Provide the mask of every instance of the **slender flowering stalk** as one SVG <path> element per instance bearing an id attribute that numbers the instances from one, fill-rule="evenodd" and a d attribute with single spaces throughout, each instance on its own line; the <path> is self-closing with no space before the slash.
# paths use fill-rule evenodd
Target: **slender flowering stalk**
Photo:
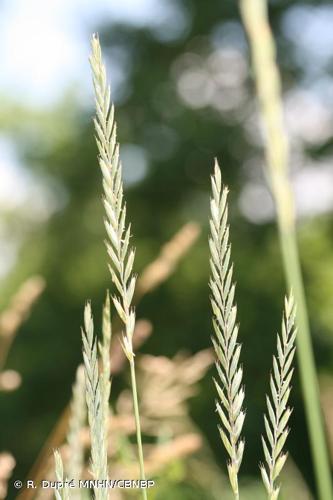
<path id="1" fill-rule="evenodd" d="M 216 366 L 218 371 L 219 381 L 214 380 L 219 398 L 216 407 L 222 424 L 219 428 L 221 438 L 230 458 L 227 466 L 231 485 L 236 499 L 239 499 L 238 472 L 241 464 L 244 448 L 244 440 L 239 438 L 242 430 L 245 414 L 242 409 L 245 391 L 241 388 L 243 371 L 239 364 L 241 345 L 237 343 L 238 329 L 236 322 L 237 307 L 234 303 L 235 286 L 232 281 L 233 267 L 230 263 L 231 248 L 229 242 L 228 210 L 227 203 L 228 188 L 222 186 L 221 173 L 217 162 L 215 162 L 214 174 L 211 181 L 212 185 L 211 214 L 210 226 L 211 232 L 209 243 L 211 256 L 210 261 L 211 271 L 210 286 L 212 293 L 211 303 L 213 312 L 213 323 L 215 335 L 212 339 L 217 358 Z"/>
<path id="2" fill-rule="evenodd" d="M 83 355 L 85 370 L 86 400 L 88 411 L 88 419 L 91 437 L 91 469 L 94 479 L 103 481 L 108 480 L 107 451 L 106 443 L 107 439 L 104 421 L 104 411 L 103 392 L 101 386 L 101 380 L 99 376 L 96 341 L 94 337 L 94 327 L 90 304 L 87 302 L 84 313 L 84 328 L 82 331 Z M 95 496 L 96 500 L 106 500 L 109 496 L 106 488 L 94 488 Z"/>
<path id="3" fill-rule="evenodd" d="M 279 475 L 285 463 L 287 456 L 282 450 L 289 432 L 287 424 L 292 411 L 287 405 L 291 389 L 290 385 L 293 372 L 292 363 L 295 351 L 295 347 L 296 329 L 294 325 L 295 321 L 295 313 L 294 300 L 291 293 L 290 297 L 285 299 L 284 315 L 283 315 L 281 336 L 277 335 L 277 357 L 273 356 L 273 371 L 270 378 L 271 398 L 267 397 L 267 415 L 264 416 L 266 434 L 266 438 L 262 437 L 266 465 L 260 465 L 263 482 L 266 488 L 269 500 L 277 500 L 279 495 L 280 487 L 276 486 L 275 482 Z"/>
<path id="4" fill-rule="evenodd" d="M 90 57 L 95 92 L 96 116 L 94 121 L 96 133 L 96 138 L 99 154 L 99 163 L 103 177 L 104 203 L 106 214 L 105 225 L 108 237 L 106 245 L 110 260 L 109 267 L 112 279 L 118 294 L 112 297 L 113 302 L 125 328 L 122 341 L 122 346 L 130 364 L 133 399 L 135 415 L 139 460 L 141 480 L 145 478 L 142 443 L 134 360 L 133 343 L 133 336 L 135 324 L 135 311 L 132 305 L 132 301 L 137 277 L 133 273 L 133 267 L 135 251 L 129 248 L 130 233 L 130 225 L 126 225 L 126 208 L 123 195 L 122 170 L 119 155 L 119 146 L 116 135 L 116 124 L 114 118 L 114 107 L 111 101 L 110 87 L 107 82 L 106 70 L 102 58 L 101 48 L 98 37 L 94 35 L 92 39 L 92 53 Z M 143 499 L 147 498 L 145 490 L 142 490 Z"/>
<path id="5" fill-rule="evenodd" d="M 64 484 L 65 482 L 64 475 L 64 471 L 62 458 L 58 450 L 55 450 L 54 452 L 55 468 L 56 480 L 60 483 Z M 63 487 L 55 489 L 55 494 L 56 500 L 69 500 L 69 495 L 68 488 L 64 486 Z"/>
<path id="6" fill-rule="evenodd" d="M 284 128 L 280 77 L 276 61 L 276 50 L 273 35 L 269 24 L 268 15 L 267 0 L 241 0 L 240 6 L 244 24 L 248 34 L 251 47 L 254 71 L 261 113 L 266 133 L 266 150 L 267 164 L 272 193 L 276 204 L 278 225 L 283 262 L 288 286 L 293 290 L 298 311 L 297 318 L 298 333 L 296 341 L 300 375 L 314 468 L 317 484 L 319 500 L 326 500 L 333 497 L 333 487 L 328 450 L 320 404 L 318 383 L 302 275 L 296 233 L 294 199 L 288 176 L 289 149 L 287 136 Z"/>

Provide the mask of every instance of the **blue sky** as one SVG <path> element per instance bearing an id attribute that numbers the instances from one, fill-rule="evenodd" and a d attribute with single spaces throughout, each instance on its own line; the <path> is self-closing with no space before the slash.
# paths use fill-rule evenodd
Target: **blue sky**
<path id="1" fill-rule="evenodd" d="M 139 26 L 147 26 L 156 31 L 158 36 L 173 36 L 172 29 L 185 29 L 186 20 L 176 0 L 3 0 L 0 4 L 0 93 L 13 95 L 17 98 L 41 106 L 51 104 L 61 96 L 64 90 L 70 83 L 79 82 L 82 91 L 90 87 L 90 76 L 87 61 L 89 50 L 89 34 L 96 30 L 103 20 L 122 21 Z M 316 78 L 333 54 L 333 6 L 328 4 L 316 7 L 298 5 L 289 9 L 284 16 L 282 27 L 287 37 L 293 41 L 296 55 L 300 61 L 307 69 L 307 76 Z M 159 29 L 162 25 L 167 25 L 167 30 Z M 320 85 L 325 87 L 325 82 L 321 78 Z"/>
<path id="2" fill-rule="evenodd" d="M 77 83 L 77 92 L 84 97 L 88 92 L 92 101 L 91 75 L 88 61 L 90 36 L 103 21 L 121 21 L 141 27 L 147 27 L 158 34 L 163 23 L 170 24 L 182 28 L 182 22 L 174 23 L 174 18 L 182 20 L 181 11 L 177 10 L 175 0 L 123 0 L 119 1 L 103 0 L 5 0 L 0 3 L 0 94 L 5 100 L 7 96 L 16 102 L 31 105 L 43 109 L 55 105 L 62 97 L 68 86 Z M 28 222 L 41 223 L 57 208 L 63 196 L 58 197 L 57 187 L 40 179 L 22 164 L 14 141 L 0 132 L 0 212 L 15 210 L 27 217 Z M 0 216 L 0 277 L 5 275 L 15 263 L 17 251 L 24 234 L 15 234 Z M 136 175 L 143 175 L 146 168 L 146 159 L 142 150 L 138 151 L 134 145 L 125 145 L 122 152 L 123 160 L 136 156 Z M 112 70 L 113 87 L 115 89 L 121 68 L 115 66 Z M 172 37 L 173 30 L 168 30 Z"/>
<path id="3" fill-rule="evenodd" d="M 123 21 L 139 26 L 147 26 L 158 29 L 159 25 L 169 21 L 176 13 L 175 2 L 163 0 L 124 0 L 118 1 L 102 0 L 5 0 L 0 5 L 0 59 L 1 63 L 0 82 L 0 93 L 13 95 L 19 100 L 24 97 L 24 101 L 41 106 L 49 104 L 60 98 L 65 88 L 72 82 L 80 82 L 81 89 L 87 89 L 90 84 L 90 74 L 87 60 L 89 52 L 89 34 L 96 30 L 103 20 Z M 177 10 L 178 17 L 182 14 Z"/>

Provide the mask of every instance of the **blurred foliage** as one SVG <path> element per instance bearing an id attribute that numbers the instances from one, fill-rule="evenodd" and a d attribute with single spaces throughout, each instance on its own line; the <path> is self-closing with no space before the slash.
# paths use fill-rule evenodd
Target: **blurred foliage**
<path id="1" fill-rule="evenodd" d="M 158 30 L 108 22 L 102 27 L 91 26 L 92 31 L 98 31 L 109 63 L 111 80 L 114 60 L 125 67 L 123 83 L 115 89 L 119 138 L 126 162 L 128 212 L 132 225 L 137 254 L 136 269 L 139 273 L 158 253 L 160 247 L 188 220 L 196 220 L 204 226 L 199 240 L 168 281 L 144 298 L 137 311 L 138 317 L 150 318 L 155 332 L 141 350 L 156 355 L 172 356 L 181 349 L 193 353 L 210 346 L 211 324 L 208 293 L 208 235 L 209 179 L 215 155 L 219 159 L 225 181 L 230 187 L 231 233 L 242 341 L 247 413 L 245 428 L 247 446 L 242 471 L 245 476 L 258 476 L 258 461 L 262 459 L 260 438 L 268 379 L 276 332 L 280 326 L 281 307 L 285 289 L 279 249 L 274 221 L 256 224 L 244 217 L 238 202 L 241 190 L 253 174 L 250 159 L 257 165 L 254 175 L 260 170 L 262 147 L 252 137 L 251 120 L 255 107 L 250 69 L 240 87 L 241 97 L 223 93 L 223 86 L 215 100 L 197 104 L 200 89 L 189 102 L 182 93 L 181 80 L 188 65 L 205 63 L 214 51 L 235 47 L 246 61 L 248 54 L 235 2 L 178 0 L 186 28 L 177 32 L 177 17 L 174 26 L 163 26 Z M 49 218 L 38 222 L 29 219 L 28 211 L 4 214 L 14 234 L 21 235 L 21 243 L 15 267 L 2 285 L 1 304 L 6 305 L 12 293 L 27 276 L 37 272 L 45 278 L 47 287 L 30 318 L 17 335 L 7 365 L 21 374 L 23 383 L 14 394 L 0 393 L 1 442 L 0 449 L 10 450 L 17 460 L 16 477 L 25 478 L 38 452 L 69 398 L 75 371 L 81 358 L 80 331 L 84 301 L 89 297 L 98 318 L 106 288 L 111 286 L 106 260 L 101 193 L 101 177 L 97 165 L 92 123 L 93 95 L 83 104 L 76 98 L 75 89 L 71 89 L 55 109 L 39 110 L 27 109 L 11 102 L 2 103 L 0 123 L 4 133 L 13 140 L 29 171 L 45 181 L 57 203 Z M 332 219 L 331 215 L 302 220 L 298 231 L 317 360 L 320 371 L 333 372 L 332 263 Z M 191 412 L 193 418 L 208 440 L 220 465 L 224 467 L 225 457 L 218 436 L 214 411 L 214 392 L 210 372 L 202 383 L 202 392 L 192 400 Z M 303 73 L 291 44 L 281 31 L 281 19 L 289 7 L 299 2 L 273 1 L 270 13 L 279 48 L 279 57 L 285 90 L 299 84 Z M 297 376 L 292 396 L 293 412 L 288 450 L 312 488 L 312 472 L 303 409 Z M 175 464 L 165 477 L 156 498 L 212 498 L 187 485 L 168 490 L 167 477 L 182 474 L 181 465 Z M 314 160 L 333 150 L 329 141 L 306 152 Z M 147 158 L 147 169 L 137 182 L 129 182 L 141 173 L 136 171 L 136 158 Z M 113 399 L 128 382 L 126 374 L 114 380 Z M 210 58 L 212 73 L 229 69 L 217 67 L 219 59 Z M 259 498 L 254 482 L 253 498 Z"/>

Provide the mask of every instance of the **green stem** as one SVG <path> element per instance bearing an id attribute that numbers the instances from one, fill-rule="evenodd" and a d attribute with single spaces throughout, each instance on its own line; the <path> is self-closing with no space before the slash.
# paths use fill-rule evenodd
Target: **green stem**
<path id="1" fill-rule="evenodd" d="M 297 308 L 296 320 L 298 328 L 298 334 L 296 339 L 300 376 L 317 487 L 320 500 L 327 500 L 333 498 L 332 482 L 329 458 L 319 398 L 319 392 L 316 369 L 312 345 L 297 243 L 295 218 L 294 199 L 291 191 L 288 173 L 288 140 L 283 124 L 283 115 L 280 78 L 276 62 L 276 52 L 274 40 L 268 21 L 267 0 L 241 0 L 240 4 L 242 17 L 250 40 L 254 70 L 261 114 L 266 128 L 266 156 L 271 187 L 276 206 L 281 247 L 285 274 L 288 285 L 293 291 Z"/>
<path id="2" fill-rule="evenodd" d="M 326 439 L 320 405 L 319 398 L 319 391 L 315 363 L 312 346 L 310 330 L 301 271 L 295 230 L 292 227 L 289 231 L 285 231 L 280 226 L 280 240 L 286 277 L 289 287 L 292 288 L 297 306 L 297 314 L 298 334 L 296 338 L 297 346 L 297 352 L 299 363 L 299 369 L 309 434 L 318 489 L 319 497 L 322 500 L 333 498 L 332 491 L 331 474 L 329 457 L 326 443 Z"/>
<path id="3" fill-rule="evenodd" d="M 135 418 L 137 442 L 139 459 L 140 473 L 140 479 L 145 480 L 144 462 L 143 453 L 141 430 L 139 410 L 137 390 L 135 370 L 135 366 L 134 357 L 130 361 L 131 380 L 133 400 Z M 142 489 L 142 499 L 147 500 L 147 494 L 146 489 Z"/>

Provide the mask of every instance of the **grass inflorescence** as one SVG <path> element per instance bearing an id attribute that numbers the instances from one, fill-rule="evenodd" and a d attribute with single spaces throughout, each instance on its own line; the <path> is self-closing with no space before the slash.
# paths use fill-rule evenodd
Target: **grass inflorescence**
<path id="1" fill-rule="evenodd" d="M 214 380 L 219 398 L 216 407 L 221 422 L 219 430 L 222 441 L 229 456 L 227 467 L 230 482 L 235 499 L 239 499 L 239 482 L 238 475 L 244 452 L 244 441 L 241 437 L 245 416 L 243 405 L 245 394 L 242 384 L 243 372 L 240 362 L 241 345 L 238 341 L 238 327 L 236 323 L 237 309 L 235 303 L 235 285 L 233 281 L 233 266 L 231 262 L 231 246 L 229 242 L 228 203 L 228 188 L 222 185 L 221 171 L 216 160 L 211 182 L 212 190 L 209 246 L 211 274 L 209 285 L 212 293 L 211 300 L 213 315 L 214 334 L 212 341 L 217 358 L 216 365 L 219 380 Z M 260 466 L 262 477 L 269 500 L 277 500 L 280 491 L 275 482 L 288 456 L 282 452 L 288 433 L 287 424 L 292 411 L 287 405 L 290 392 L 290 385 L 293 372 L 292 363 L 295 351 L 296 330 L 294 326 L 295 318 L 294 296 L 290 296 L 285 302 L 281 336 L 277 335 L 277 357 L 273 357 L 273 372 L 270 380 L 271 398 L 267 397 L 267 414 L 264 418 L 266 435 L 262 440 L 266 464 Z"/>
<path id="2" fill-rule="evenodd" d="M 263 481 L 267 491 L 269 500 L 277 500 L 280 488 L 276 486 L 276 481 L 284 465 L 288 455 L 282 451 L 289 432 L 287 426 L 292 410 L 287 406 L 291 388 L 291 381 L 293 373 L 293 360 L 295 352 L 295 340 L 296 336 L 295 319 L 295 309 L 293 296 L 291 294 L 290 297 L 285 299 L 285 304 L 281 330 L 281 336 L 277 335 L 277 356 L 273 356 L 273 370 L 270 379 L 271 397 L 267 396 L 267 413 L 264 417 L 266 437 L 262 437 L 262 441 L 266 465 L 260 466 Z"/>
<path id="3" fill-rule="evenodd" d="M 214 174 L 211 181 L 212 187 L 211 212 L 210 226 L 211 234 L 209 242 L 210 250 L 210 265 L 211 269 L 210 288 L 212 292 L 211 302 L 213 313 L 213 322 L 215 335 L 212 339 L 217 358 L 216 364 L 219 380 L 215 382 L 219 398 L 216 407 L 222 424 L 219 429 L 222 440 L 230 458 L 228 465 L 229 478 L 235 497 L 239 499 L 238 480 L 238 473 L 242 460 L 244 449 L 244 440 L 240 436 L 245 418 L 245 414 L 242 408 L 244 399 L 244 391 L 242 384 L 243 370 L 239 363 L 241 345 L 237 342 L 238 336 L 238 326 L 236 322 L 237 307 L 234 303 L 235 287 L 233 280 L 233 267 L 231 263 L 231 249 L 229 241 L 228 210 L 227 201 L 228 189 L 222 186 L 221 172 L 217 162 L 215 162 Z"/>
<path id="4" fill-rule="evenodd" d="M 105 211 L 106 245 L 109 258 L 109 268 L 116 293 L 111 296 L 107 293 L 103 310 L 101 338 L 99 342 L 95 334 L 91 305 L 87 302 L 84 312 L 84 326 L 82 330 L 83 366 L 79 367 L 74 385 L 67 441 L 70 456 L 66 465 L 66 471 L 75 481 L 82 477 L 84 470 L 84 449 L 79 439 L 87 416 L 90 433 L 90 473 L 95 480 L 107 481 L 109 476 L 108 455 L 108 433 L 111 413 L 109 403 L 111 388 L 111 369 L 110 354 L 112 334 L 111 321 L 111 304 L 115 308 L 123 325 L 122 340 L 123 358 L 129 361 L 138 453 L 138 460 L 141 479 L 145 479 L 145 474 L 136 375 L 133 337 L 136 325 L 136 316 L 133 300 L 137 279 L 133 272 L 135 252 L 130 246 L 131 226 L 127 222 L 122 177 L 122 172 L 111 93 L 98 37 L 94 35 L 91 42 L 92 52 L 90 57 L 95 93 L 96 115 L 94 120 L 99 164 L 102 173 Z M 216 160 L 211 182 L 210 219 L 210 236 L 209 240 L 211 276 L 209 281 L 214 332 L 212 341 L 216 357 L 217 376 L 214 381 L 218 397 L 216 408 L 220 421 L 219 432 L 228 456 L 227 471 L 235 500 L 240 499 L 239 484 L 239 472 L 244 452 L 243 424 L 245 420 L 244 401 L 243 370 L 240 361 L 242 347 L 238 340 L 237 311 L 228 218 L 228 189 L 223 183 L 219 166 Z M 287 425 L 292 412 L 288 405 L 292 379 L 296 337 L 294 300 L 291 294 L 285 301 L 281 334 L 277 336 L 277 355 L 273 357 L 273 368 L 270 380 L 270 394 L 267 398 L 267 413 L 264 417 L 265 434 L 262 438 L 265 461 L 260 467 L 262 478 L 269 500 L 277 500 L 280 489 L 276 482 L 288 456 L 283 450 L 289 432 Z M 54 451 L 56 480 L 64 483 L 64 466 L 59 451 Z M 108 489 L 95 487 L 94 495 L 97 500 L 107 500 Z M 69 491 L 65 487 L 55 492 L 57 500 L 69 499 Z M 144 281 L 146 287 L 155 283 L 146 272 Z M 144 488 L 141 496 L 146 500 L 147 494 Z M 75 491 L 72 495 L 80 498 L 79 492 Z"/>
<path id="5" fill-rule="evenodd" d="M 106 244 L 110 261 L 109 268 L 117 293 L 112 297 L 113 303 L 125 328 L 122 340 L 122 346 L 130 365 L 132 390 L 137 436 L 139 462 L 141 479 L 145 479 L 143 452 L 135 367 L 133 347 L 133 337 L 136 319 L 135 310 L 132 303 L 136 282 L 136 277 L 133 272 L 133 267 L 135 255 L 135 250 L 130 248 L 131 226 L 126 223 L 126 208 L 123 191 L 122 170 L 116 132 L 116 125 L 114 117 L 114 107 L 111 101 L 111 91 L 107 79 L 105 64 L 102 59 L 102 53 L 98 37 L 94 35 L 91 42 L 92 52 L 90 57 L 95 93 L 96 115 L 94 122 L 96 133 L 96 139 L 99 155 L 99 163 L 103 178 L 105 217 L 105 226 L 108 237 Z M 142 489 L 142 497 L 146 499 L 146 492 Z"/>

